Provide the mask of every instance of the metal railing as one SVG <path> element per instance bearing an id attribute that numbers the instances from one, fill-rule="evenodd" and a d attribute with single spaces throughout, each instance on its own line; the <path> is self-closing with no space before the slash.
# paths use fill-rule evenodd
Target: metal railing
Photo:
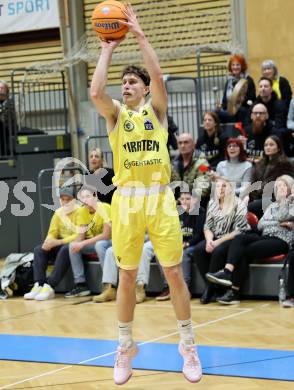
<path id="1" fill-rule="evenodd" d="M 67 94 L 64 73 L 60 71 L 58 81 L 44 78 L 38 79 L 38 72 L 29 72 L 29 77 L 35 76 L 31 79 L 26 77 L 28 70 L 19 68 L 12 71 L 11 76 L 12 95 L 14 100 L 18 122 L 18 133 L 24 132 L 28 132 L 32 134 L 49 133 L 68 133 Z"/>
<path id="2" fill-rule="evenodd" d="M 203 116 L 206 111 L 214 111 L 219 103 L 221 105 L 224 88 L 227 78 L 228 74 L 227 65 L 223 63 L 217 63 L 209 64 L 204 62 L 205 60 L 202 55 L 206 53 L 202 51 L 198 51 L 196 58 L 197 82 L 197 120 L 200 125 L 203 120 Z M 226 55 L 231 54 L 228 52 L 224 52 L 220 53 L 214 53 L 217 54 Z"/>

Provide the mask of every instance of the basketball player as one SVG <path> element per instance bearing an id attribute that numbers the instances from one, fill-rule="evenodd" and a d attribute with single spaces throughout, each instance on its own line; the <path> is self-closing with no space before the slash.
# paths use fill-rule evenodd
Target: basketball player
<path id="1" fill-rule="evenodd" d="M 198 382 L 202 375 L 201 365 L 194 346 L 194 333 L 192 328 L 189 293 L 181 271 L 182 251 L 182 236 L 173 194 L 168 185 L 170 178 L 170 161 L 166 145 L 168 136 L 167 129 L 167 96 L 158 59 L 139 24 L 131 6 L 127 6 L 126 14 L 129 30 L 136 38 L 147 70 L 133 65 L 125 68 L 122 75 L 122 85 L 123 105 L 105 93 L 108 71 L 114 50 L 122 41 L 101 41 L 101 52 L 91 85 L 91 97 L 98 111 L 106 120 L 110 143 L 113 153 L 115 174 L 113 181 L 117 188 L 112 200 L 112 237 L 113 247 L 120 273 L 117 297 L 119 343 L 114 370 L 114 380 L 116 384 L 122 384 L 128 381 L 132 374 L 132 359 L 137 353 L 138 349 L 132 338 L 132 324 L 134 315 L 136 275 L 144 241 L 144 235 L 147 230 L 157 256 L 163 268 L 170 289 L 171 297 L 178 323 L 180 338 L 179 351 L 184 360 L 183 374 L 190 382 Z M 150 90 L 152 99 L 145 102 Z"/>

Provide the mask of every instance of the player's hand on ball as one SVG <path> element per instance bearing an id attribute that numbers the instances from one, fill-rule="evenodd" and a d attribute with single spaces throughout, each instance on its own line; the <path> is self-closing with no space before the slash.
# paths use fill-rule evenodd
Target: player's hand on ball
<path id="1" fill-rule="evenodd" d="M 132 8 L 131 4 L 127 4 L 126 6 L 126 10 L 124 12 L 128 20 L 128 22 L 120 22 L 128 25 L 129 31 L 130 31 L 135 35 L 143 35 L 143 32 L 137 19 L 137 17 L 135 13 L 133 8 Z"/>
<path id="2" fill-rule="evenodd" d="M 124 37 L 118 40 L 104 40 L 100 38 L 100 43 L 102 48 L 111 48 L 113 50 L 125 39 L 125 35 Z"/>

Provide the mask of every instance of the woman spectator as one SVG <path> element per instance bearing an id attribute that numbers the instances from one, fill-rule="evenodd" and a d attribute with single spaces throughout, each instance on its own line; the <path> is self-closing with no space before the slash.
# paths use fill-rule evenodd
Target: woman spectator
<path id="1" fill-rule="evenodd" d="M 268 78 L 273 81 L 272 82 L 272 88 L 275 93 L 280 100 L 284 100 L 288 109 L 292 96 L 292 92 L 291 87 L 288 80 L 285 77 L 279 76 L 277 67 L 274 62 L 274 61 L 270 59 L 262 62 L 261 66 L 262 76 Z"/>
<path id="2" fill-rule="evenodd" d="M 264 157 L 253 165 L 251 179 L 251 183 L 261 182 L 261 187 L 259 190 L 255 190 L 250 193 L 250 201 L 247 209 L 255 214 L 260 218 L 263 214 L 262 205 L 262 196 L 266 197 L 265 188 L 270 183 L 275 181 L 280 175 L 287 175 L 294 176 L 294 168 L 291 162 L 285 155 L 283 149 L 281 140 L 275 134 L 267 137 L 264 144 Z M 267 188 L 266 192 L 271 191 L 271 188 Z M 267 197 L 271 198 L 271 195 Z"/>
<path id="3" fill-rule="evenodd" d="M 204 115 L 203 125 L 204 129 L 204 134 L 198 138 L 196 145 L 196 151 L 199 155 L 203 152 L 212 169 L 215 169 L 216 165 L 223 159 L 223 155 L 224 143 L 220 136 L 220 123 L 218 115 L 214 112 L 206 112 Z"/>
<path id="4" fill-rule="evenodd" d="M 222 123 L 232 122 L 236 122 L 240 121 L 245 125 L 249 122 L 250 118 L 249 111 L 250 107 L 256 98 L 256 90 L 254 80 L 248 75 L 247 70 L 248 66 L 245 58 L 242 54 L 236 55 L 236 54 L 231 56 L 228 63 L 228 67 L 229 75 L 225 85 L 224 90 L 221 107 L 221 109 L 218 113 L 220 117 Z M 241 79 L 245 79 L 247 82 L 247 91 L 242 105 L 239 109 L 235 116 L 231 116 L 227 111 L 228 107 L 228 102 L 231 96 L 236 85 Z"/>
<path id="5" fill-rule="evenodd" d="M 195 246 L 194 259 L 197 263 L 198 268 L 204 280 L 207 272 L 213 273 L 223 267 L 226 262 L 227 255 L 230 244 L 234 237 L 247 229 L 247 209 L 244 203 L 234 194 L 234 190 L 230 182 L 223 178 L 217 178 L 215 185 L 213 198 L 209 201 L 204 230 L 205 239 Z M 205 290 L 199 301 L 203 304 L 211 303 L 215 298 L 216 290 L 214 285 L 207 283 Z"/>
<path id="6" fill-rule="evenodd" d="M 226 160 L 219 162 L 216 168 L 216 173 L 218 176 L 225 177 L 229 178 L 231 182 L 235 182 L 235 193 L 237 196 L 241 195 L 241 199 L 244 191 L 250 182 L 251 176 L 251 169 L 252 165 L 247 159 L 246 154 L 242 140 L 238 138 L 229 138 L 226 145 L 225 154 Z"/>
<path id="7" fill-rule="evenodd" d="M 114 175 L 114 171 L 106 166 L 106 163 L 103 157 L 103 153 L 100 148 L 95 148 L 90 150 L 88 158 L 89 162 L 90 173 L 96 175 L 97 175 L 95 186 L 97 185 L 97 195 L 99 200 L 106 203 L 111 204 L 112 195 L 115 189 L 112 183 L 112 179 Z M 87 182 L 87 177 L 85 181 Z M 92 183 L 87 183 L 89 184 L 94 184 Z"/>
<path id="8" fill-rule="evenodd" d="M 207 280 L 212 283 L 230 287 L 223 297 L 218 298 L 217 301 L 224 304 L 230 304 L 239 303 L 239 290 L 246 277 L 248 270 L 248 262 L 258 258 L 260 259 L 279 255 L 287 253 L 293 242 L 293 235 L 292 224 L 283 220 L 289 215 L 289 204 L 286 198 L 291 194 L 291 190 L 294 184 L 293 178 L 287 175 L 283 175 L 276 179 L 274 186 L 274 190 L 276 201 L 270 204 L 257 225 L 258 232 L 251 231 L 237 236 L 231 243 L 228 253 L 227 262 L 223 270 L 213 273 L 210 272 L 206 274 Z"/>

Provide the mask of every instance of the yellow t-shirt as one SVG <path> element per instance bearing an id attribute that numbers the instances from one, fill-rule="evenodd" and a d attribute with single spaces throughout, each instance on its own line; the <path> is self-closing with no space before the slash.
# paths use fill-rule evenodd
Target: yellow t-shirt
<path id="1" fill-rule="evenodd" d="M 113 183 L 118 186 L 149 186 L 157 184 L 168 184 L 170 180 L 171 169 L 170 166 L 170 160 L 167 148 L 168 131 L 160 123 L 150 103 L 148 103 L 140 108 L 139 112 L 133 111 L 122 105 L 115 129 L 109 135 L 109 139 L 113 154 L 115 175 L 113 179 Z"/>
<path id="2" fill-rule="evenodd" d="M 65 243 L 69 243 L 77 237 L 78 233 L 78 219 L 80 207 L 76 205 L 74 210 L 70 213 L 66 214 L 65 212 L 65 208 L 61 207 L 55 211 L 52 217 L 46 239 L 63 239 Z"/>
<path id="3" fill-rule="evenodd" d="M 281 99 L 281 92 L 279 86 L 279 79 L 275 79 L 274 81 L 273 79 L 273 84 L 272 88 L 274 92 L 275 91 L 277 95 L 278 99 Z"/>
<path id="4" fill-rule="evenodd" d="M 78 226 L 88 225 L 88 228 L 86 232 L 86 238 L 91 238 L 98 235 L 102 233 L 104 224 L 106 223 L 110 223 L 111 219 L 110 209 L 110 205 L 102 202 L 98 202 L 97 205 L 96 211 L 92 213 L 87 206 L 82 206 L 80 209 L 78 219 Z"/>

